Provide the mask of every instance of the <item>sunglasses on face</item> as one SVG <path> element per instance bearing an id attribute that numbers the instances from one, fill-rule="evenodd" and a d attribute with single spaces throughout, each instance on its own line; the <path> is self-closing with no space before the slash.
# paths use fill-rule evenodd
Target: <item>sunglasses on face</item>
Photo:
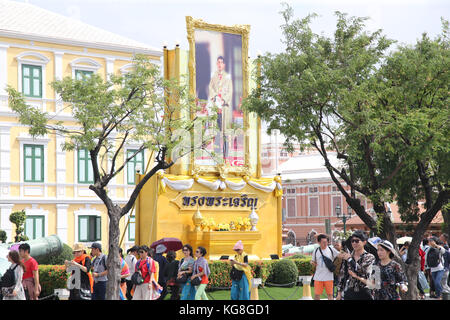
<path id="1" fill-rule="evenodd" d="M 139 254 L 141 254 L 145 252 L 146 251 L 138 251 Z"/>
<path id="2" fill-rule="evenodd" d="M 358 239 L 353 239 L 352 238 L 351 243 L 358 243 L 362 240 Z"/>
<path id="3" fill-rule="evenodd" d="M 189 252 L 189 250 L 188 249 L 184 249 L 181 251 L 185 252 Z"/>

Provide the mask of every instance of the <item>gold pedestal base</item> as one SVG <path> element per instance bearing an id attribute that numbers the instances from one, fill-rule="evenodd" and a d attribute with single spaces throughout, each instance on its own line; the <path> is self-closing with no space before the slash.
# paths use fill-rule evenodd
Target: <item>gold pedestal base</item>
<path id="1" fill-rule="evenodd" d="M 235 255 L 233 248 L 237 241 L 241 240 L 244 246 L 244 250 L 248 255 L 250 260 L 259 260 L 259 257 L 253 253 L 253 247 L 255 243 L 261 239 L 261 233 L 258 231 L 193 231 L 188 233 L 188 237 L 189 243 L 194 249 L 199 246 L 203 246 L 207 251 L 207 260 L 219 260 L 221 256 L 226 255 L 231 257 Z"/>

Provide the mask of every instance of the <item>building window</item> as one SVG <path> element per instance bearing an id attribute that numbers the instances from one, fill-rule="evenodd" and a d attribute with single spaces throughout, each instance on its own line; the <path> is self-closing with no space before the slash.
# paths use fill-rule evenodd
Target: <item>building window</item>
<path id="1" fill-rule="evenodd" d="M 319 216 L 319 198 L 317 197 L 313 197 L 315 198 L 309 198 L 309 215 L 312 216 Z"/>
<path id="2" fill-rule="evenodd" d="M 24 232 L 30 241 L 31 240 L 44 237 L 45 235 L 45 216 L 27 216 L 26 219 L 25 224 L 25 228 Z"/>
<path id="3" fill-rule="evenodd" d="M 75 79 L 78 80 L 83 80 L 85 78 L 90 78 L 93 73 L 93 71 L 81 70 L 75 70 Z"/>
<path id="4" fill-rule="evenodd" d="M 135 216 L 131 216 L 130 219 L 130 221 L 128 227 L 128 240 L 130 241 L 134 241 L 135 239 Z"/>
<path id="5" fill-rule="evenodd" d="M 29 65 L 23 64 L 22 67 L 22 93 L 27 97 L 31 97 L 42 98 L 42 67 L 40 66 Z"/>
<path id="6" fill-rule="evenodd" d="M 284 151 L 281 151 L 280 153 L 280 157 L 288 157 L 288 153 Z"/>
<path id="7" fill-rule="evenodd" d="M 341 197 L 339 196 L 333 196 L 332 199 L 332 215 L 335 216 L 336 216 L 336 207 L 338 204 L 341 209 L 341 212 L 343 212 L 342 210 L 343 208 L 341 202 Z"/>
<path id="8" fill-rule="evenodd" d="M 287 188 L 287 193 L 290 194 L 295 194 L 296 193 L 296 189 L 294 188 L 289 188 L 288 190 Z"/>
<path id="9" fill-rule="evenodd" d="M 309 187 L 309 193 L 317 193 L 318 191 L 318 187 Z"/>
<path id="10" fill-rule="evenodd" d="M 44 182 L 44 145 L 24 145 L 24 182 Z"/>
<path id="11" fill-rule="evenodd" d="M 288 217 L 295 217 L 296 215 L 296 199 L 294 198 L 290 199 L 287 199 L 287 209 Z"/>
<path id="12" fill-rule="evenodd" d="M 88 150 L 86 149 L 82 149 L 78 150 L 78 183 L 85 184 L 94 184 L 93 171 L 90 154 Z"/>
<path id="13" fill-rule="evenodd" d="M 142 171 L 144 167 L 144 152 L 142 151 L 138 153 L 127 163 L 127 182 L 130 186 L 135 184 L 135 177 L 136 169 L 137 165 L 139 165 Z M 127 152 L 127 158 L 131 157 L 137 150 L 132 149 L 128 149 Z"/>
<path id="14" fill-rule="evenodd" d="M 86 215 L 88 216 L 78 216 L 78 240 L 81 242 L 92 242 L 101 240 L 101 217 L 97 216 L 92 216 Z"/>

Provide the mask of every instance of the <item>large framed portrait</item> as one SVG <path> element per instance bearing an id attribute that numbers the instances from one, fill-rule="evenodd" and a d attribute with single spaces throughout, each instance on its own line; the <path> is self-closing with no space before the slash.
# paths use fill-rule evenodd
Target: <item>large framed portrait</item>
<path id="1" fill-rule="evenodd" d="M 247 115 L 241 108 L 242 99 L 248 95 L 248 42 L 250 26 L 246 25 L 226 26 L 209 24 L 191 17 L 186 17 L 189 46 L 189 82 L 191 94 L 197 98 L 197 109 L 195 116 L 199 117 L 215 115 L 215 119 L 204 123 L 204 128 L 195 128 L 191 139 L 201 139 L 200 134 L 210 137 L 208 144 L 201 150 L 196 150 L 191 154 L 190 165 L 192 174 L 197 173 L 201 174 L 226 171 L 227 173 L 246 174 L 249 170 L 249 142 L 247 137 L 248 123 Z"/>

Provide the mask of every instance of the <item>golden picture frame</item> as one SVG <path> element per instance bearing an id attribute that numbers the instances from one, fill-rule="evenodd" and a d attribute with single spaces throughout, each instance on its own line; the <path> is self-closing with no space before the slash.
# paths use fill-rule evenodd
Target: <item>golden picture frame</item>
<path id="1" fill-rule="evenodd" d="M 201 31 L 224 34 L 237 35 L 241 37 L 242 58 L 239 62 L 243 63 L 240 75 L 242 75 L 242 96 L 237 99 L 243 99 L 247 97 L 249 92 L 249 78 L 248 53 L 250 25 L 237 25 L 229 26 L 207 23 L 200 19 L 195 19 L 189 16 L 186 17 L 187 33 L 187 37 L 189 45 L 189 58 L 188 62 L 190 95 L 200 99 L 197 93 L 197 71 L 205 72 L 196 68 L 196 31 Z M 242 123 L 243 137 L 241 138 L 243 143 L 243 159 L 239 159 L 239 165 L 231 165 L 227 160 L 233 157 L 224 158 L 231 154 L 228 149 L 231 145 L 224 147 L 227 143 L 224 134 L 221 146 L 219 143 L 219 149 L 222 147 L 224 163 L 196 163 L 196 156 L 193 151 L 190 156 L 189 171 L 191 175 L 217 175 L 223 177 L 230 175 L 241 176 L 250 175 L 249 137 L 247 133 L 249 129 L 249 122 L 247 113 L 242 111 Z M 225 60 L 221 55 L 217 59 L 211 52 L 209 56 L 211 65 L 215 58 L 217 63 L 220 59 Z M 232 126 L 234 119 L 234 109 L 236 104 L 233 99 L 234 105 L 230 104 Z M 191 131 L 191 140 L 194 144 L 194 130 Z M 225 119 L 221 124 L 223 129 L 226 125 Z M 195 114 L 191 111 L 191 118 Z M 211 74 L 210 81 L 213 77 Z M 234 84 L 233 88 L 238 85 Z M 224 116 L 225 118 L 225 111 L 223 111 Z M 232 97 L 236 99 L 236 95 Z"/>

